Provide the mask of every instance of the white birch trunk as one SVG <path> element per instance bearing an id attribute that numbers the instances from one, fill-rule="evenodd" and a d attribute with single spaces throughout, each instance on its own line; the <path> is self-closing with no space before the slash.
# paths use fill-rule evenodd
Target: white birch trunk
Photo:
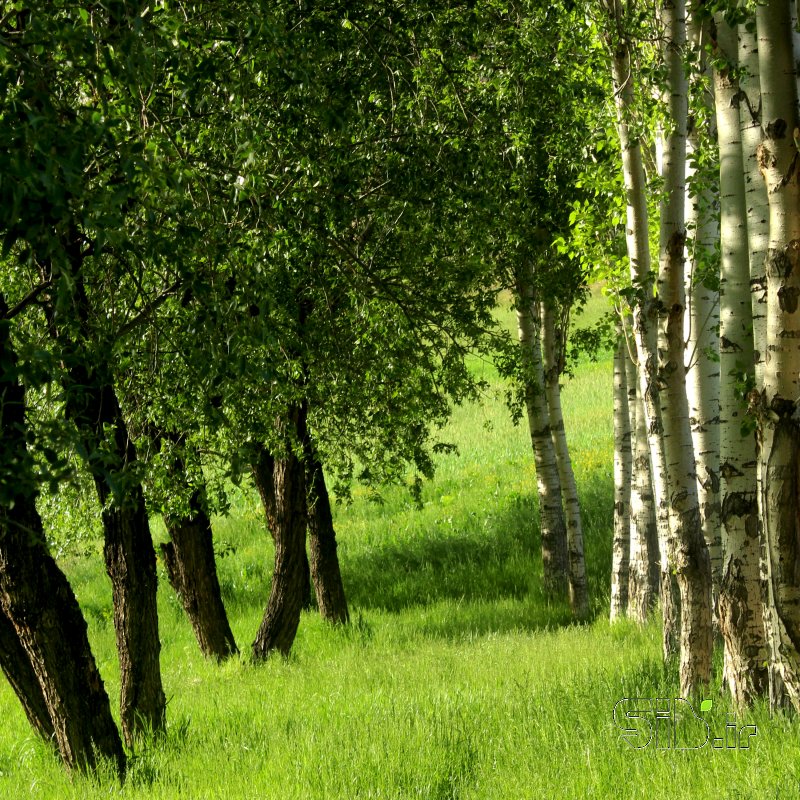
<path id="1" fill-rule="evenodd" d="M 738 26 L 739 91 L 736 96 L 739 111 L 745 192 L 754 348 L 755 381 L 757 386 L 763 385 L 766 346 L 767 304 L 765 265 L 769 236 L 769 207 L 765 184 L 758 165 L 757 150 L 761 142 L 761 100 L 757 36 L 743 24 Z"/>
<path id="2" fill-rule="evenodd" d="M 719 403 L 720 383 L 718 326 L 719 320 L 718 261 L 716 253 L 719 231 L 715 207 L 716 193 L 707 176 L 699 177 L 695 166 L 701 155 L 701 148 L 710 146 L 709 139 L 713 132 L 704 134 L 706 141 L 701 141 L 701 132 L 713 127 L 713 100 L 709 83 L 711 76 L 704 53 L 709 37 L 709 24 L 701 24 L 702 15 L 693 10 L 688 29 L 690 49 L 696 54 L 700 68 L 692 84 L 696 113 L 690 117 L 687 131 L 686 194 L 687 266 L 685 288 L 688 304 L 685 320 L 685 338 L 687 343 L 688 361 L 686 381 L 693 448 L 695 456 L 699 505 L 703 535 L 709 551 L 712 573 L 712 608 L 716 608 L 721 576 L 722 560 L 720 525 L 719 436 Z"/>
<path id="3" fill-rule="evenodd" d="M 544 373 L 541 345 L 541 322 L 536 294 L 533 265 L 522 265 L 516 275 L 518 337 L 520 342 L 527 416 L 535 464 L 539 505 L 544 590 L 549 597 L 559 600 L 566 598 L 568 586 L 568 564 L 567 535 L 562 503 L 562 493 L 551 429 L 549 412 L 544 386 Z"/>
<path id="4" fill-rule="evenodd" d="M 631 69 L 631 48 L 623 30 L 623 10 L 619 0 L 608 0 L 607 6 L 612 29 L 609 35 L 613 86 L 617 115 L 617 129 L 620 141 L 624 182 L 627 198 L 626 242 L 631 268 L 631 280 L 637 295 L 633 310 L 633 327 L 638 356 L 637 380 L 644 407 L 648 446 L 650 453 L 651 475 L 657 510 L 662 586 L 662 606 L 664 613 L 664 645 L 665 657 L 671 653 L 672 632 L 675 628 L 675 603 L 671 602 L 668 535 L 668 489 L 657 370 L 658 360 L 658 304 L 654 296 L 650 261 L 647 199 L 640 141 L 630 133 L 629 118 L 633 111 L 634 97 Z"/>
<path id="5" fill-rule="evenodd" d="M 800 190 L 798 154 L 796 139 L 800 136 L 797 86 L 792 39 L 790 0 L 769 0 L 757 8 L 758 42 L 764 137 L 756 155 L 767 186 L 770 211 L 770 235 L 766 266 L 768 301 L 767 347 L 763 389 L 760 396 L 759 421 L 763 483 L 758 501 L 764 541 L 762 573 L 765 587 L 765 629 L 770 651 L 770 701 L 774 708 L 788 702 L 800 710 L 800 526 L 798 496 L 800 441 L 800 424 L 797 413 L 800 373 Z"/>
<path id="6" fill-rule="evenodd" d="M 555 305 L 549 301 L 541 303 L 542 338 L 545 390 L 550 420 L 550 429 L 554 447 L 562 495 L 567 534 L 568 564 L 568 590 L 570 606 L 576 618 L 583 619 L 588 615 L 588 591 L 585 565 L 582 522 L 577 487 L 568 446 L 562 410 L 560 379 L 562 372 L 563 332 L 559 327 Z"/>
<path id="7" fill-rule="evenodd" d="M 800 96 L 800 29 L 798 29 L 798 18 L 800 15 L 800 0 L 790 6 L 792 21 L 791 23 L 793 36 L 793 57 L 796 75 L 796 82 L 798 89 L 798 96 Z"/>
<path id="8" fill-rule="evenodd" d="M 632 454 L 631 418 L 627 380 L 626 363 L 629 359 L 622 324 L 617 322 L 617 342 L 614 355 L 613 404 L 614 444 L 614 530 L 612 548 L 612 563 L 610 617 L 612 623 L 627 615 L 629 603 L 631 534 Z"/>
<path id="9" fill-rule="evenodd" d="M 658 599 L 661 565 L 655 505 L 651 477 L 650 457 L 644 408 L 637 386 L 637 363 L 635 359 L 635 343 L 631 342 L 631 355 L 626 351 L 626 374 L 628 389 L 628 404 L 631 421 L 633 460 L 630 499 L 630 548 L 628 617 L 642 624 L 647 621 Z"/>
<path id="10" fill-rule="evenodd" d="M 669 491 L 670 528 L 673 545 L 671 553 L 680 591 L 680 689 L 688 698 L 710 682 L 712 645 L 711 570 L 709 555 L 702 533 L 693 448 L 686 391 L 684 327 L 685 298 L 684 287 L 686 126 L 687 122 L 687 85 L 682 55 L 686 42 L 685 3 L 681 0 L 662 5 L 661 13 L 666 35 L 665 57 L 667 70 L 666 93 L 669 98 L 669 126 L 664 164 L 664 191 L 661 207 L 660 233 L 659 294 L 660 305 L 666 315 L 666 353 L 659 370 L 667 412 L 663 416 L 663 443 Z"/>
<path id="11" fill-rule="evenodd" d="M 736 704 L 743 706 L 764 693 L 767 685 L 766 652 L 759 578 L 759 546 L 756 483 L 755 440 L 752 429 L 745 425 L 747 414 L 742 381 L 754 380 L 752 320 L 745 189 L 736 75 L 737 57 L 737 34 L 718 12 L 716 19 L 718 60 L 726 59 L 729 67 L 715 70 L 714 80 L 719 144 L 721 227 L 721 285 L 720 370 L 723 378 L 721 389 L 721 456 L 723 547 L 723 573 L 718 608 L 719 627 L 724 641 L 724 679 Z"/>

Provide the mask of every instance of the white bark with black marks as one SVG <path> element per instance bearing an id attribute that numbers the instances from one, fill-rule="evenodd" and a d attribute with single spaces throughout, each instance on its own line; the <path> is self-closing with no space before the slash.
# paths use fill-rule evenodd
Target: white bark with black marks
<path id="1" fill-rule="evenodd" d="M 516 277 L 516 296 L 518 331 L 527 417 L 534 456 L 538 492 L 544 589 L 546 594 L 555 599 L 566 598 L 568 591 L 568 559 L 566 526 L 563 509 L 561 485 L 551 430 L 551 422 L 544 387 L 544 372 L 541 343 L 541 322 L 536 294 L 534 270 L 532 264 L 524 264 L 518 269 Z"/>
<path id="2" fill-rule="evenodd" d="M 756 155 L 766 183 L 770 214 L 769 242 L 766 263 L 768 313 L 766 358 L 763 386 L 752 402 L 758 407 L 762 478 L 759 507 L 764 539 L 762 573 L 765 597 L 765 629 L 770 651 L 769 693 L 773 708 L 789 703 L 800 710 L 800 549 L 796 546 L 800 533 L 800 505 L 798 501 L 798 481 L 800 477 L 800 424 L 796 404 L 800 391 L 800 165 L 796 141 L 800 136 L 797 86 L 792 37 L 789 0 L 770 0 L 757 8 L 758 44 L 764 137 Z"/>
<path id="3" fill-rule="evenodd" d="M 755 437 L 747 422 L 747 411 L 743 391 L 746 382 L 754 380 L 754 361 L 745 187 L 738 99 L 736 33 L 719 12 L 716 16 L 716 45 L 718 57 L 714 80 L 719 138 L 721 227 L 721 329 L 720 368 L 723 379 L 721 389 L 721 466 L 723 549 L 723 573 L 718 605 L 719 626 L 724 642 L 724 681 L 737 705 L 743 706 L 764 693 L 766 686 L 766 654 L 759 580 L 759 546 L 756 491 Z"/>
<path id="4" fill-rule="evenodd" d="M 585 564 L 582 521 L 577 487 L 568 446 L 562 410 L 560 378 L 563 371 L 562 364 L 564 341 L 555 303 L 547 300 L 541 304 L 542 344 L 545 390 L 550 421 L 550 429 L 555 452 L 566 525 L 568 557 L 568 589 L 570 606 L 574 615 L 580 619 L 588 616 L 588 590 Z"/>
<path id="5" fill-rule="evenodd" d="M 614 528 L 612 548 L 612 563 L 610 613 L 610 621 L 614 622 L 627 615 L 629 601 L 631 530 L 632 437 L 626 367 L 628 353 L 621 322 L 617 323 L 617 340 L 614 356 L 613 407 L 614 439 Z"/>

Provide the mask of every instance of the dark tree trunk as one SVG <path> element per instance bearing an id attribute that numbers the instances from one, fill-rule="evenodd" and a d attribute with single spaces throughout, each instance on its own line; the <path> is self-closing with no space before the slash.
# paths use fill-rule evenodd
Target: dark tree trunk
<path id="1" fill-rule="evenodd" d="M 23 659 L 18 661 L 12 675 L 15 690 L 30 692 L 23 704 L 29 717 L 35 716 L 34 727 L 41 732 L 49 730 L 40 708 L 43 699 L 59 752 L 68 769 L 94 769 L 98 756 L 111 759 L 120 774 L 124 773 L 125 757 L 118 731 L 111 715 L 108 697 L 89 645 L 86 624 L 70 586 L 48 551 L 35 503 L 36 487 L 27 450 L 24 390 L 16 376 L 16 359 L 10 345 L 7 323 L 0 321 L 0 487 L 0 609 L 5 618 L 3 639 L 7 642 L 11 627 L 27 656 L 27 663 L 36 675 L 39 691 L 30 691 L 30 675 Z M 20 650 L 12 645 L 4 648 L 5 654 L 19 658 Z M 5 311 L 5 301 L 0 295 L 0 311 Z"/>
<path id="2" fill-rule="evenodd" d="M 42 738 L 55 745 L 55 733 L 48 709 L 46 700 L 43 694 L 35 671 L 26 652 L 19 639 L 13 625 L 4 612 L 0 608 L 0 667 L 22 705 L 29 722 Z"/>
<path id="3" fill-rule="evenodd" d="M 222 599 L 215 561 L 211 523 L 205 510 L 200 491 L 196 490 L 190 499 L 190 513 L 183 517 L 165 517 L 165 522 L 171 541 L 160 545 L 169 581 L 180 599 L 192 626 L 202 653 L 206 656 L 222 661 L 238 652 Z"/>
<path id="4" fill-rule="evenodd" d="M 60 755 L 68 768 L 84 770 L 96 767 L 97 755 L 113 760 L 120 774 L 124 771 L 125 759 L 118 731 L 111 715 L 109 700 L 89 645 L 86 625 L 70 586 L 47 551 L 39 518 L 32 501 L 29 497 L 26 503 L 17 501 L 13 509 L 2 513 L 0 524 L 0 605 L 11 622 L 37 676 L 40 693 L 46 704 Z M 26 710 L 39 700 L 29 695 Z"/>
<path id="5" fill-rule="evenodd" d="M 304 409 L 296 408 L 290 411 L 285 422 L 286 431 L 284 451 L 277 459 L 263 446 L 259 448 L 252 465 L 254 480 L 263 502 L 269 527 L 275 542 L 275 563 L 269 600 L 263 619 L 252 647 L 255 660 L 263 660 L 274 650 L 288 654 L 294 641 L 307 588 L 308 561 L 305 548 L 306 528 L 306 495 L 303 459 L 298 458 L 291 445 L 304 439 L 306 426 Z"/>
<path id="6" fill-rule="evenodd" d="M 303 569 L 302 610 L 311 610 L 313 607 L 312 584 L 311 567 L 309 560 L 308 555 L 304 545 L 303 554 Z"/>
<path id="7" fill-rule="evenodd" d="M 127 743 L 131 745 L 137 735 L 162 731 L 165 725 L 166 700 L 162 686 L 159 661 L 160 647 L 156 598 L 157 583 L 155 555 L 141 486 L 137 485 L 128 493 L 131 506 L 106 508 L 102 515 L 105 538 L 104 551 L 107 572 L 112 582 L 115 626 L 120 663 L 121 681 L 120 709 L 123 733 Z"/>
<path id="8" fill-rule="evenodd" d="M 303 583 L 301 591 L 302 600 L 301 610 L 311 610 L 313 606 L 311 568 L 307 552 L 304 545 L 303 551 L 301 555 L 302 564 L 301 568 L 302 572 L 302 579 Z M 275 532 L 270 528 L 270 534 L 275 542 Z"/>
<path id="9" fill-rule="evenodd" d="M 311 573 L 320 612 L 323 618 L 333 624 L 349 623 L 349 613 L 337 553 L 337 545 L 331 510 L 330 501 L 324 477 L 323 467 L 317 456 L 312 440 L 307 435 L 304 445 L 304 455 L 306 462 L 306 475 L 308 499 L 308 523 L 311 560 Z"/>
<path id="10" fill-rule="evenodd" d="M 159 661 L 160 647 L 156 598 L 157 584 L 156 561 L 141 482 L 130 470 L 137 458 L 113 385 L 112 370 L 100 345 L 95 341 L 89 324 L 90 306 L 81 275 L 82 261 L 78 235 L 74 235 L 63 243 L 72 273 L 71 280 L 61 284 L 73 299 L 69 312 L 80 333 L 77 341 L 60 328 L 53 304 L 48 303 L 45 308 L 51 335 L 60 346 L 66 373 L 62 380 L 67 417 L 76 425 L 102 509 L 106 571 L 112 582 L 115 628 L 121 675 L 120 708 L 123 735 L 127 744 L 132 745 L 137 735 L 163 731 L 166 720 L 166 700 L 162 686 Z M 52 264 L 45 258 L 42 263 L 42 278 L 49 281 L 54 277 Z"/>
<path id="11" fill-rule="evenodd" d="M 122 728 L 126 743 L 132 744 L 137 735 L 162 731 L 165 725 L 166 701 L 162 685 L 159 660 L 160 648 L 156 597 L 157 587 L 156 560 L 141 483 L 121 472 L 137 459 L 113 386 L 100 380 L 80 362 L 70 371 L 70 380 L 65 387 L 67 396 L 66 412 L 77 426 L 89 456 L 88 462 L 102 507 L 105 564 L 113 589 L 114 619 L 121 674 L 121 691 L 120 704 Z M 101 445 L 105 448 L 104 462 L 97 458 Z M 111 497 L 115 485 L 117 497 Z"/>

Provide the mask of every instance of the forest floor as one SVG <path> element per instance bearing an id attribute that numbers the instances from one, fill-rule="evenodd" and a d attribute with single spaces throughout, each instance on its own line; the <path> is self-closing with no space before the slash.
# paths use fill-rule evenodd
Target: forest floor
<path id="1" fill-rule="evenodd" d="M 159 593 L 163 676 L 168 699 L 168 735 L 137 748 L 125 786 L 103 779 L 69 778 L 44 745 L 35 739 L 9 686 L 0 682 L 0 798 L 78 798 L 372 798 L 800 798 L 800 740 L 798 723 L 759 707 L 736 719 L 719 685 L 720 653 L 716 656 L 717 682 L 707 695 L 714 707 L 701 713 L 709 729 L 697 726 L 681 704 L 683 726 L 675 744 L 698 745 L 710 730 L 709 742 L 696 750 L 650 745 L 635 750 L 614 724 L 613 709 L 622 698 L 676 698 L 676 666 L 662 664 L 658 619 L 645 627 L 607 622 L 612 524 L 612 413 L 610 353 L 595 363 L 584 360 L 564 389 L 565 415 L 583 506 L 592 613 L 589 623 L 572 625 L 567 608 L 547 604 L 542 594 L 533 461 L 525 425 L 513 426 L 503 400 L 503 387 L 490 365 L 474 362 L 491 384 L 482 402 L 457 409 L 442 437 L 458 445 L 459 455 L 440 455 L 436 479 L 424 487 L 421 510 L 401 488 L 385 491 L 381 505 L 356 488 L 352 504 L 335 508 L 340 558 L 354 622 L 347 629 L 331 629 L 312 611 L 304 613 L 291 656 L 254 667 L 247 657 L 268 593 L 273 548 L 255 495 L 246 489 L 234 494 L 231 514 L 214 524 L 220 579 L 234 632 L 245 655 L 220 666 L 204 661 L 160 566 Z M 60 558 L 88 619 L 92 644 L 116 712 L 119 688 L 109 586 L 97 554 L 67 554 Z M 713 737 L 724 738 L 727 725 L 758 727 L 747 747 L 713 747 Z"/>

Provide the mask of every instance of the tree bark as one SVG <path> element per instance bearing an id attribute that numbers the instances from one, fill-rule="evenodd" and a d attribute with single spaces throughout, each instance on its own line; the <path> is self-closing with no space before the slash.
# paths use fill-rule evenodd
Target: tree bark
<path id="1" fill-rule="evenodd" d="M 770 211 L 769 244 L 766 265 L 768 300 L 767 346 L 763 388 L 759 398 L 751 401 L 758 404 L 763 480 L 759 500 L 764 542 L 765 630 L 770 651 L 769 693 L 773 708 L 788 703 L 800 710 L 800 547 L 800 506 L 798 499 L 800 432 L 796 401 L 800 391 L 800 314 L 797 307 L 800 294 L 800 187 L 796 138 L 800 135 L 796 73 L 793 51 L 789 0 L 770 0 L 757 8 L 758 45 L 764 137 L 756 155 L 766 183 Z"/>
<path id="2" fill-rule="evenodd" d="M 588 590 L 585 565 L 583 531 L 578 492 L 567 441 L 562 409 L 560 379 L 563 372 L 563 331 L 557 329 L 557 314 L 555 304 L 545 300 L 541 305 L 543 367 L 545 393 L 550 421 L 550 430 L 554 448 L 565 516 L 568 554 L 568 591 L 570 604 L 573 614 L 580 620 L 588 615 Z"/>
<path id="3" fill-rule="evenodd" d="M 659 597 L 661 564 L 654 495 L 652 486 L 649 448 L 644 408 L 637 386 L 636 364 L 630 357 L 626 357 L 626 370 L 629 389 L 629 408 L 631 412 L 631 428 L 633 436 L 633 452 L 630 518 L 630 576 L 628 616 L 643 625 L 648 619 Z M 673 652 L 677 642 L 671 634 L 675 626 L 664 625 L 664 630 L 667 634 L 665 652 Z"/>
<path id="4" fill-rule="evenodd" d="M 0 507 L 0 615 L 3 619 L 5 641 L 13 632 L 27 655 L 27 664 L 17 661 L 15 690 L 26 691 L 27 702 L 23 704 L 29 717 L 35 716 L 34 727 L 41 732 L 53 731 L 60 755 L 68 769 L 91 770 L 97 766 L 98 757 L 110 759 L 120 776 L 125 770 L 125 757 L 118 731 L 111 715 L 108 697 L 89 645 L 86 624 L 70 586 L 48 551 L 35 501 L 36 487 L 30 457 L 27 451 L 24 389 L 17 379 L 16 357 L 11 347 L 8 324 L 0 320 L 0 463 L 4 473 L 2 483 L 8 487 Z M 29 668 L 35 673 L 39 691 L 32 691 Z M 6 654 L 20 658 L 19 647 L 4 648 Z M 43 699 L 51 725 L 44 720 L 41 705 Z M 0 295 L 0 313 L 7 310 L 4 298 Z"/>
<path id="5" fill-rule="evenodd" d="M 60 328 L 52 299 L 45 307 L 51 335 L 60 346 L 65 372 L 61 382 L 64 391 L 66 416 L 75 424 L 83 446 L 88 469 L 92 475 L 100 504 L 104 536 L 104 561 L 112 586 L 115 631 L 120 664 L 120 706 L 123 737 L 130 747 L 138 736 L 164 731 L 166 720 L 166 701 L 161 680 L 159 659 L 160 645 L 158 630 L 156 560 L 142 486 L 131 470 L 137 458 L 113 385 L 111 368 L 103 356 L 90 352 L 94 343 L 89 324 L 90 308 L 82 277 L 82 259 L 78 235 L 73 231 L 73 239 L 62 242 L 71 274 L 67 275 L 67 263 L 61 265 L 61 287 L 73 302 L 67 312 L 78 329 L 80 338 L 75 341 Z M 42 260 L 42 279 L 51 280 L 55 277 L 49 257 Z"/>
<path id="6" fill-rule="evenodd" d="M 690 49 L 699 66 L 691 85 L 695 111 L 689 118 L 687 127 L 686 174 L 686 228 L 687 232 L 685 290 L 688 306 L 685 316 L 685 337 L 689 359 L 686 382 L 693 450 L 696 466 L 698 501 L 703 535 L 709 552 L 712 575 L 712 608 L 716 608 L 722 569 L 720 515 L 720 429 L 719 300 L 717 244 L 720 238 L 716 212 L 717 188 L 696 166 L 702 159 L 702 151 L 715 138 L 714 109 L 710 71 L 705 53 L 711 26 L 700 8 L 702 0 L 694 0 L 687 29 Z"/>
<path id="7" fill-rule="evenodd" d="M 681 690 L 685 696 L 693 695 L 710 680 L 712 633 L 711 625 L 710 562 L 701 531 L 685 386 L 683 327 L 683 254 L 685 239 L 683 225 L 686 106 L 685 76 L 680 54 L 685 43 L 685 7 L 681 1 L 662 8 L 668 40 L 666 55 L 671 126 L 664 160 L 665 202 L 662 210 L 660 288 L 658 303 L 653 296 L 650 269 L 647 202 L 639 141 L 630 135 L 628 120 L 633 104 L 630 46 L 625 34 L 622 5 L 618 0 L 608 0 L 611 30 L 612 69 L 628 206 L 627 240 L 632 282 L 637 291 L 633 322 L 640 362 L 639 383 L 645 402 L 653 479 L 659 508 L 667 511 L 672 544 L 669 555 L 680 588 Z M 657 370 L 657 319 L 661 308 L 666 311 L 666 362 Z M 674 609 L 667 586 L 662 586 L 666 632 Z M 668 414 L 662 416 L 660 384 L 664 384 Z"/>
<path id="8" fill-rule="evenodd" d="M 763 386 L 766 349 L 767 315 L 767 287 L 765 264 L 769 240 L 769 205 L 765 183 L 760 171 L 757 155 L 762 136 L 761 129 L 762 106 L 759 71 L 758 44 L 756 33 L 742 23 L 738 28 L 739 91 L 732 100 L 739 109 L 739 116 L 744 177 L 751 294 L 751 308 L 753 327 L 755 378 L 757 386 Z"/>
<path id="9" fill-rule="evenodd" d="M 88 463 L 102 509 L 106 571 L 112 583 L 115 628 L 120 665 L 121 687 L 120 705 L 123 736 L 130 747 L 138 736 L 163 731 L 165 724 L 166 700 L 162 686 L 159 661 L 160 647 L 156 595 L 157 587 L 156 560 L 141 483 L 122 474 L 137 458 L 113 387 L 83 363 L 80 355 L 75 349 L 71 355 L 80 359 L 75 362 L 65 383 L 67 416 L 76 424 L 89 457 Z M 97 456 L 103 450 L 105 458 L 102 462 Z"/>
<path id="10" fill-rule="evenodd" d="M 284 449 L 278 458 L 262 445 L 258 448 L 252 466 L 254 480 L 265 509 L 268 525 L 275 543 L 275 562 L 270 595 L 263 619 L 252 646 L 254 660 L 263 660 L 276 650 L 288 656 L 298 628 L 307 587 L 308 563 L 305 545 L 307 523 L 305 473 L 303 460 L 296 455 L 295 448 L 301 446 L 306 433 L 306 408 L 295 407 L 288 412 L 286 420 L 282 422 Z"/>
<path id="11" fill-rule="evenodd" d="M 239 652 L 230 626 L 221 595 L 215 560 L 211 522 L 206 512 L 201 490 L 194 491 L 189 501 L 189 514 L 180 517 L 165 515 L 165 524 L 171 541 L 160 545 L 169 581 L 179 598 L 189 619 L 202 653 L 207 657 L 222 661 Z"/>
<path id="12" fill-rule="evenodd" d="M 626 367 L 628 357 L 627 346 L 621 322 L 617 322 L 617 342 L 614 355 L 613 411 L 614 431 L 614 529 L 612 549 L 612 563 L 610 617 L 612 623 L 627 615 L 629 603 L 629 587 L 632 582 L 630 570 L 631 533 L 632 437 Z"/>
<path id="13" fill-rule="evenodd" d="M 21 704 L 30 724 L 45 741 L 55 746 L 55 732 L 46 701 L 35 671 L 11 621 L 0 608 L 0 666 Z"/>
<path id="14" fill-rule="evenodd" d="M 721 286 L 720 369 L 723 379 L 721 389 L 721 471 L 723 546 L 723 573 L 718 605 L 718 622 L 724 641 L 724 680 L 736 704 L 742 706 L 764 694 L 767 686 L 766 654 L 759 573 L 759 547 L 756 478 L 755 440 L 752 429 L 748 428 L 743 386 L 754 381 L 754 357 L 745 189 L 740 122 L 737 100 L 739 91 L 736 75 L 738 45 L 736 33 L 725 21 L 722 12 L 716 15 L 716 43 L 718 60 L 725 59 L 727 67 L 715 69 L 714 79 L 720 160 L 721 250 Z"/>
<path id="15" fill-rule="evenodd" d="M 660 583 L 663 617 L 663 646 L 665 659 L 675 651 L 677 619 L 677 605 L 674 599 L 669 560 L 669 533 L 667 480 L 662 432 L 660 390 L 657 373 L 658 305 L 653 295 L 649 241 L 649 221 L 644 170 L 640 140 L 632 135 L 629 122 L 635 102 L 632 77 L 631 46 L 624 29 L 623 9 L 619 0 L 609 0 L 608 7 L 611 28 L 608 38 L 611 54 L 612 76 L 617 115 L 617 129 L 620 141 L 624 181 L 627 197 L 626 245 L 631 266 L 631 281 L 637 295 L 633 308 L 633 329 L 637 355 L 637 377 L 650 470 L 651 482 L 655 504 L 659 545 Z M 637 448 L 641 447 L 642 437 L 637 433 Z"/>
<path id="16" fill-rule="evenodd" d="M 325 481 L 323 466 L 318 457 L 312 440 L 308 435 L 304 442 L 304 452 L 308 501 L 308 522 L 311 574 L 320 613 L 324 619 L 332 624 L 347 624 L 350 618 L 337 552 L 337 544 L 329 497 Z"/>
<path id="17" fill-rule="evenodd" d="M 568 589 L 568 552 L 566 527 L 563 510 L 561 486 L 550 427 L 549 413 L 544 391 L 544 373 L 541 348 L 541 323 L 536 295 L 533 264 L 520 265 L 515 277 L 518 330 L 521 353 L 526 409 L 536 471 L 539 506 L 544 589 L 547 596 L 559 600 L 566 597 Z"/>
<path id="18" fill-rule="evenodd" d="M 673 541 L 672 554 L 680 592 L 681 620 L 680 671 L 681 690 L 684 696 L 693 696 L 710 682 L 712 647 L 711 569 L 709 554 L 703 536 L 697 493 L 697 482 L 686 391 L 684 327 L 685 298 L 684 287 L 686 129 L 688 116 L 686 75 L 681 55 L 686 43 L 685 3 L 681 0 L 660 6 L 666 34 L 665 58 L 667 71 L 665 94 L 668 98 L 670 131 L 667 136 L 663 175 L 665 188 L 660 211 L 659 303 L 666 317 L 666 353 L 659 370 L 666 413 L 662 413 L 663 443 L 669 490 L 670 526 Z"/>

